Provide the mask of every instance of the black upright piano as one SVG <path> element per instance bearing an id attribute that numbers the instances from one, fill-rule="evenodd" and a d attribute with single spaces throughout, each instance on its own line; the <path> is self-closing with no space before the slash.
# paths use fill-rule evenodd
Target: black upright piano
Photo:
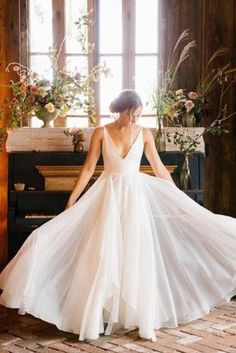
<path id="1" fill-rule="evenodd" d="M 12 258 L 32 231 L 36 228 L 64 210 L 70 193 L 70 190 L 45 190 L 45 180 L 42 174 L 38 171 L 38 166 L 82 166 L 86 156 L 86 152 L 33 152 L 10 152 L 9 157 L 8 204 L 8 261 Z M 201 153 L 194 153 L 194 157 L 190 159 L 191 181 L 191 189 L 185 191 L 189 196 L 202 205 L 203 201 L 204 170 L 203 165 L 205 156 Z M 172 176 L 177 186 L 179 186 L 179 168 L 183 159 L 183 155 L 179 152 L 159 152 L 160 157 L 165 165 L 173 166 L 177 166 L 174 170 Z M 25 189 L 20 191 L 15 190 L 15 183 L 25 183 Z M 141 166 L 150 166 L 144 154 L 141 161 Z M 102 154 L 98 161 L 97 165 L 102 169 L 103 163 Z M 96 177 L 91 179 L 85 191 L 96 179 Z"/>

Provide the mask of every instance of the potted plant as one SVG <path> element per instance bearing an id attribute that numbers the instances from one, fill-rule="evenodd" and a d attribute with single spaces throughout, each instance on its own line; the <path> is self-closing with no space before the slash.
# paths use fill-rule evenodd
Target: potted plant
<path id="1" fill-rule="evenodd" d="M 83 145 L 84 140 L 85 142 L 85 138 L 83 130 L 79 128 L 75 127 L 72 128 L 64 130 L 64 134 L 68 137 L 72 137 L 72 141 L 74 152 L 81 152 L 84 150 Z"/>

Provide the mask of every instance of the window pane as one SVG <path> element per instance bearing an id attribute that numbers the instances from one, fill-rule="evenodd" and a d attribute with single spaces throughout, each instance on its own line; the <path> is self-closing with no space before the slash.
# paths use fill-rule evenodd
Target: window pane
<path id="1" fill-rule="evenodd" d="M 120 57 L 102 57 L 101 56 L 100 61 L 106 61 L 107 66 L 109 67 L 111 71 L 111 75 L 107 77 L 102 76 L 99 82 L 100 82 L 100 114 L 111 114 L 109 110 L 109 106 L 111 101 L 119 94 L 122 88 L 122 58 Z"/>
<path id="2" fill-rule="evenodd" d="M 100 49 L 100 53 L 122 53 L 122 0 L 100 0 L 99 19 L 99 32 L 100 36 L 99 41 Z"/>
<path id="3" fill-rule="evenodd" d="M 30 44 L 30 52 L 48 52 L 48 48 L 53 45 L 52 34 L 52 4 L 51 0 L 29 0 L 29 22 Z"/>
<path id="4" fill-rule="evenodd" d="M 36 116 L 32 116 L 31 121 L 31 127 L 33 128 L 37 128 L 42 127 L 43 123 L 44 125 L 43 121 L 39 120 Z"/>
<path id="5" fill-rule="evenodd" d="M 66 56 L 66 69 L 74 73 L 78 73 L 78 72 L 82 74 L 87 74 L 88 70 L 88 58 L 84 56 Z"/>
<path id="6" fill-rule="evenodd" d="M 87 74 L 88 70 L 88 58 L 85 56 L 66 56 L 66 70 L 73 73 L 74 74 L 76 73 Z M 72 109 L 74 110 L 70 110 L 69 113 L 71 115 L 85 115 L 85 112 L 81 109 Z"/>
<path id="7" fill-rule="evenodd" d="M 143 102 L 143 114 L 148 114 L 153 113 L 151 105 L 151 96 L 153 91 L 157 84 L 157 59 L 155 56 L 149 57 L 136 57 L 135 64 L 135 73 L 136 71 L 135 80 L 135 88 L 140 95 Z"/>
<path id="8" fill-rule="evenodd" d="M 147 117 L 143 116 L 145 117 L 140 117 L 139 122 L 141 126 L 150 127 L 156 127 L 156 118 L 154 117 Z"/>
<path id="9" fill-rule="evenodd" d="M 66 126 L 69 127 L 88 127 L 88 120 L 87 118 L 73 117 L 67 117 L 66 120 Z M 44 123 L 35 116 L 33 116 L 31 122 L 31 127 L 38 128 L 42 126 L 43 124 Z M 52 125 L 53 127 L 53 123 L 52 121 Z"/>
<path id="10" fill-rule="evenodd" d="M 67 117 L 66 121 L 67 127 L 88 127 L 88 120 L 87 118 L 71 117 Z"/>
<path id="11" fill-rule="evenodd" d="M 115 120 L 116 119 L 112 116 L 108 117 L 104 117 L 100 118 L 100 125 L 103 125 L 101 126 L 114 122 Z"/>
<path id="12" fill-rule="evenodd" d="M 52 80 L 52 73 L 51 62 L 48 56 L 46 55 L 31 55 L 30 58 L 30 68 L 37 73 L 40 77 L 41 78 L 45 78 L 51 80 Z"/>
<path id="13" fill-rule="evenodd" d="M 78 54 L 83 52 L 81 46 L 81 45 L 78 41 L 78 30 L 76 25 L 74 24 L 78 19 L 81 15 L 83 15 L 87 14 L 87 0 L 66 0 L 65 3 L 65 29 L 67 34 L 68 34 L 66 38 L 66 53 L 78 53 Z"/>
<path id="14" fill-rule="evenodd" d="M 158 33 L 157 29 L 158 17 L 158 0 L 148 0 L 148 6 L 146 1 L 142 0 L 136 0 L 136 35 L 135 33 L 136 39 L 136 53 L 154 53 L 158 52 L 158 37 L 157 39 Z"/>

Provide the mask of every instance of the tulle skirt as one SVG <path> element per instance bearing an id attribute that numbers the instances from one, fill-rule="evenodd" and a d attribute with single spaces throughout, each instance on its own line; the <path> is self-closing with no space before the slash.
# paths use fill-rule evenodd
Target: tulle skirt
<path id="1" fill-rule="evenodd" d="M 3 291 L 0 297 L 0 304 L 12 308 L 19 308 L 19 314 L 29 313 L 48 322 L 55 324 L 59 329 L 77 334 L 79 340 L 98 338 L 100 333 L 104 333 L 104 323 L 108 323 L 105 334 L 110 334 L 122 327 L 129 329 L 139 328 L 140 337 L 152 338 L 154 330 L 163 327 L 176 327 L 181 323 L 189 322 L 206 314 L 216 305 L 229 302 L 232 296 L 236 295 L 236 218 L 215 214 L 196 203 L 169 181 L 142 173 L 108 173 L 104 171 L 93 185 L 75 204 L 32 232 L 13 259 L 8 264 L 0 275 L 0 287 Z"/>

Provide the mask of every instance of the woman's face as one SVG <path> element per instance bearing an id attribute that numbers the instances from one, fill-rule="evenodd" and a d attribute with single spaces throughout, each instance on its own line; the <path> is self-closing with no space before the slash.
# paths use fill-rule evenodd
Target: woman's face
<path id="1" fill-rule="evenodd" d="M 131 109 L 130 114 L 130 118 L 132 123 L 133 123 L 137 122 L 140 117 L 142 113 L 142 109 L 143 109 L 141 106 L 135 109 Z"/>

